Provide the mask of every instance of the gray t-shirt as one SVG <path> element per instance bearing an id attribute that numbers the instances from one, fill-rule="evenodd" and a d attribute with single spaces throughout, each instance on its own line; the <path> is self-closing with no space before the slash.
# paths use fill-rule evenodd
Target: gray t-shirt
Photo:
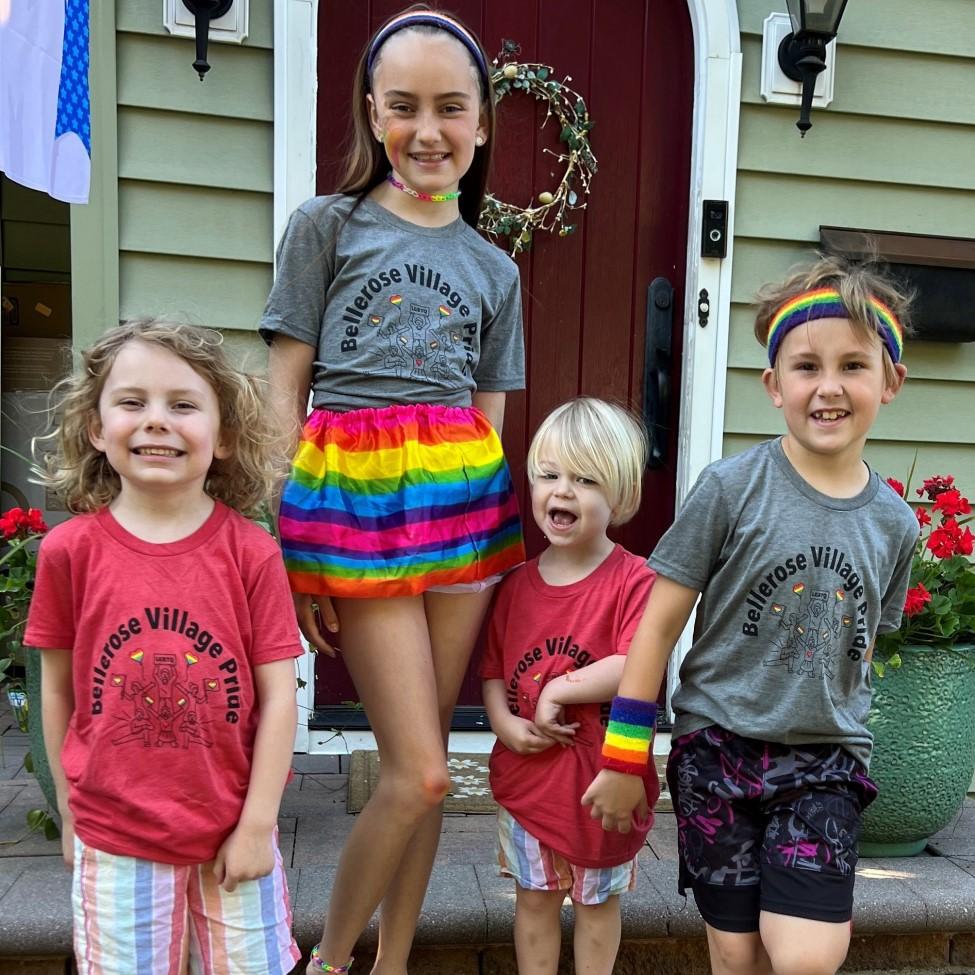
<path id="1" fill-rule="evenodd" d="M 772 440 L 708 466 L 702 473 L 677 518 L 650 556 L 649 565 L 663 576 L 702 592 L 694 644 L 680 667 L 681 686 L 673 698 L 676 737 L 715 723 L 745 737 L 790 744 L 838 743 L 868 766 L 873 737 L 864 725 L 870 705 L 869 665 L 864 658 L 877 633 L 896 630 L 900 624 L 919 525 L 909 506 L 873 472 L 865 489 L 854 498 L 836 499 L 818 492 L 800 476 L 785 456 L 780 440 Z"/>
<path id="2" fill-rule="evenodd" d="M 505 391 L 524 387 L 524 357 L 519 272 L 511 258 L 485 240 L 460 218 L 445 227 L 427 228 L 408 223 L 367 198 L 337 195 L 311 198 L 293 212 L 277 252 L 277 273 L 259 328 L 269 343 L 277 332 L 317 347 L 313 381 L 313 406 L 338 411 L 411 403 L 469 406 L 473 391 Z"/>

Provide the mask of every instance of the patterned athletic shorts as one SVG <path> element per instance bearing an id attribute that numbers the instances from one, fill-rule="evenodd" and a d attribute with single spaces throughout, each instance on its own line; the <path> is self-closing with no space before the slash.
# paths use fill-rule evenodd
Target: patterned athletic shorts
<path id="1" fill-rule="evenodd" d="M 637 856 L 623 864 L 602 868 L 573 865 L 522 827 L 504 808 L 498 807 L 499 844 L 498 855 L 501 876 L 512 877 L 522 889 L 541 891 L 567 891 L 572 902 L 586 906 L 602 904 L 612 897 L 634 889 L 636 882 Z"/>
<path id="2" fill-rule="evenodd" d="M 701 914 L 712 927 L 726 931 L 757 931 L 760 911 L 831 922 L 850 921 L 861 812 L 878 793 L 860 761 L 835 744 L 791 746 L 740 737 L 718 726 L 710 726 L 674 740 L 668 762 L 667 777 L 676 813 L 680 859 L 679 891 L 692 888 Z"/>

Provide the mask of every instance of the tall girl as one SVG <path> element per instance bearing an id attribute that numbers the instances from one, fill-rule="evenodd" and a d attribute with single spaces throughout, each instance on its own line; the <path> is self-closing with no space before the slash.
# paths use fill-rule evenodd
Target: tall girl
<path id="1" fill-rule="evenodd" d="M 304 427 L 280 510 L 281 538 L 301 629 L 312 645 L 331 655 L 336 635 L 377 740 L 383 771 L 379 787 L 355 823 L 339 864 L 321 945 L 316 947 L 308 972 L 347 972 L 356 940 L 381 902 L 380 943 L 374 973 L 403 975 L 440 834 L 442 800 L 447 791 L 446 740 L 451 715 L 493 584 L 524 558 L 518 509 L 499 440 L 506 391 L 523 387 L 524 372 L 519 279 L 515 264 L 473 229 L 482 204 L 494 128 L 493 98 L 485 53 L 476 38 L 456 18 L 415 6 L 382 25 L 365 48 L 355 76 L 353 145 L 339 195 L 312 198 L 293 213 L 279 249 L 277 277 L 262 321 L 262 333 L 271 344 L 270 371 L 282 425 Z M 313 410 L 304 416 L 310 390 Z"/>
<path id="2" fill-rule="evenodd" d="M 112 328 L 87 351 L 62 400 L 56 454 L 49 482 L 78 515 L 53 529 L 43 541 L 24 643 L 41 649 L 43 731 L 62 820 L 63 857 L 73 869 L 74 947 L 80 975 L 182 975 L 188 957 L 191 975 L 287 975 L 301 956 L 292 938 L 287 886 L 277 842 L 277 815 L 291 760 L 296 719 L 294 658 L 302 653 L 278 546 L 268 533 L 242 516 L 269 497 L 283 465 L 274 463 L 275 438 L 256 380 L 233 369 L 222 352 L 220 334 L 208 329 L 149 321 Z"/>

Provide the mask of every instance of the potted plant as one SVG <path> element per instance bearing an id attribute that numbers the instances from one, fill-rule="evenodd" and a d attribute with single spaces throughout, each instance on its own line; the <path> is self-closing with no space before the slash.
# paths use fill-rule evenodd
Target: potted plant
<path id="1" fill-rule="evenodd" d="M 55 794 L 41 735 L 39 691 L 40 683 L 39 662 L 36 651 L 24 649 L 22 642 L 36 572 L 37 542 L 48 529 L 39 510 L 31 508 L 26 510 L 15 507 L 0 515 L 0 533 L 4 550 L 0 556 L 0 687 L 4 687 L 15 718 L 21 730 L 30 733 L 32 746 L 25 759 L 25 767 L 37 777 L 45 796 L 52 808 L 56 808 Z M 47 810 L 31 810 L 27 816 L 30 829 L 42 829 L 50 838 L 58 836 L 55 824 Z"/>
<path id="2" fill-rule="evenodd" d="M 953 476 L 927 478 L 915 494 L 924 500 L 914 509 L 922 530 L 915 551 L 901 629 L 878 637 L 873 658 L 873 701 L 867 724 L 875 739 L 870 771 L 880 790 L 879 798 L 865 810 L 860 850 L 864 856 L 905 856 L 921 852 L 929 836 L 947 826 L 961 806 L 975 770 L 975 564 L 972 560 L 971 504 L 955 486 Z M 906 487 L 892 478 L 887 483 L 906 500 L 910 484 Z"/>

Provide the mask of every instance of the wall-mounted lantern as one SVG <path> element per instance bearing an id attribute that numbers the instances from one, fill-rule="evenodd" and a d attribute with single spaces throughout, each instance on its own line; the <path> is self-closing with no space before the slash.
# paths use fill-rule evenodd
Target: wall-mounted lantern
<path id="1" fill-rule="evenodd" d="M 826 68 L 826 46 L 836 35 L 848 0 L 786 0 L 792 25 L 792 32 L 783 38 L 778 48 L 777 57 L 779 66 L 785 75 L 802 86 L 800 117 L 796 124 L 802 136 L 811 128 L 810 116 L 813 94 L 817 78 Z"/>
<path id="2" fill-rule="evenodd" d="M 195 16 L 196 59 L 193 63 L 193 67 L 197 72 L 202 83 L 206 73 L 211 69 L 207 61 L 207 50 L 210 25 L 211 21 L 223 16 L 230 10 L 234 0 L 182 0 L 184 6 Z"/>

